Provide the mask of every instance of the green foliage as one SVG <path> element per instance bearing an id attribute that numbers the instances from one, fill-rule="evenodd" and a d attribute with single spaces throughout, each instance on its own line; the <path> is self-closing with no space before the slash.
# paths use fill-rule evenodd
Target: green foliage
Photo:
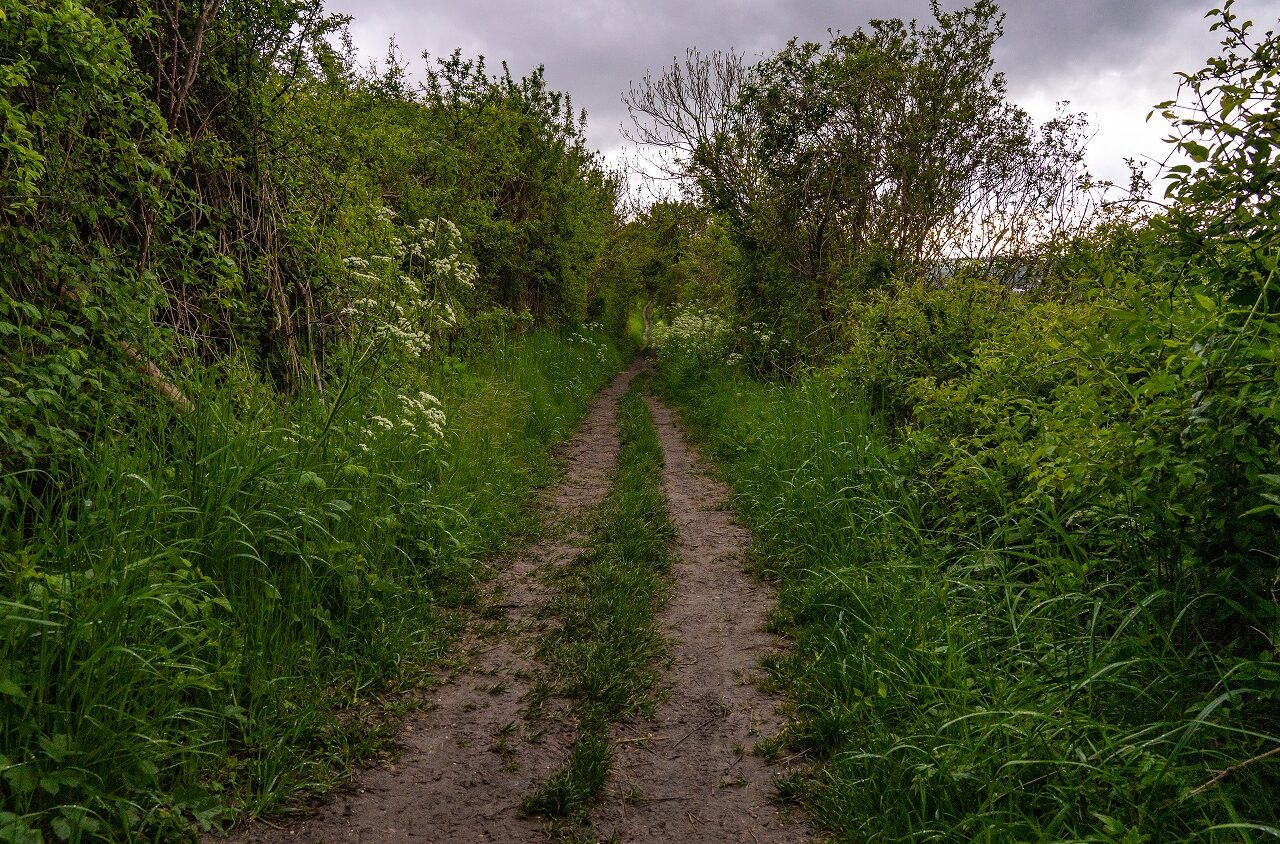
<path id="1" fill-rule="evenodd" d="M 616 227 L 616 181 L 583 145 L 583 124 L 565 95 L 547 89 L 540 69 L 519 81 L 455 56 L 430 68 L 426 86 L 411 90 L 397 61 L 364 73 L 342 41 L 346 17 L 326 13 L 320 0 L 0 2 L 0 487 L 0 839 L 13 840 L 169 839 L 277 807 L 301 790 L 324 788 L 380 738 L 379 728 L 335 714 L 411 685 L 450 639 L 452 609 L 467 600 L 479 558 L 521 527 L 531 487 L 547 471 L 546 447 L 564 436 L 589 395 L 620 363 L 611 339 L 582 324 L 592 298 L 617 309 L 614 280 L 597 272 L 601 249 Z"/>
<path id="2" fill-rule="evenodd" d="M 940 276 L 959 259 L 1009 271 L 1015 278 L 1043 262 L 1098 216 L 1092 182 L 1081 167 L 1088 126 L 1082 116 L 1062 113 L 1037 128 L 1023 111 L 1007 101 L 1004 76 L 994 70 L 993 52 L 1004 19 L 995 2 L 981 0 L 950 12 L 932 2 L 933 21 L 875 20 L 851 33 L 833 32 L 827 43 L 793 41 L 753 66 L 738 54 L 690 54 L 655 79 L 648 77 L 626 98 L 636 122 L 636 135 L 727 229 L 737 261 L 720 263 L 720 276 L 733 282 L 734 307 L 744 325 L 760 324 L 812 360 L 823 360 L 838 343 L 843 307 L 850 298 L 890 286 L 895 277 Z"/>
<path id="3" fill-rule="evenodd" d="M 341 147 L 347 165 L 365 173 L 382 195 L 395 197 L 393 207 L 405 220 L 447 218 L 458 226 L 477 269 L 477 305 L 528 311 L 542 322 L 581 322 L 586 319 L 590 285 L 598 255 L 615 226 L 614 209 L 619 185 L 584 144 L 584 116 L 575 116 L 569 96 L 548 89 L 541 68 L 518 80 L 505 68 L 501 75 L 490 75 L 482 59 L 467 60 L 457 53 L 429 63 L 422 91 L 409 91 L 404 84 L 405 67 L 393 53 L 381 76 L 358 80 L 338 100 L 335 121 L 345 134 Z"/>
<path id="4" fill-rule="evenodd" d="M 913 451 L 886 445 L 886 432 L 859 402 L 848 401 L 846 384 L 816 377 L 794 386 L 765 386 L 722 370 L 667 384 L 684 405 L 685 415 L 725 468 L 740 513 L 754 531 L 760 571 L 781 584 L 778 626 L 794 638 L 794 652 L 774 667 L 796 708 L 788 742 L 816 763 L 793 784 L 814 820 L 841 841 L 968 840 L 1241 840 L 1238 830 L 1274 828 L 1275 761 L 1262 757 L 1280 742 L 1274 650 L 1229 647 L 1219 635 L 1220 595 L 1157 579 L 1093 548 L 1079 521 L 1091 519 L 1090 500 L 1019 507 L 948 521 L 946 514 L 977 500 L 944 498 L 929 478 L 915 475 Z M 944 456 L 981 476 L 958 447 Z"/>
<path id="5" fill-rule="evenodd" d="M 846 309 L 840 346 L 847 350 L 837 356 L 832 367 L 852 384 L 856 395 L 865 395 L 876 409 L 894 418 L 904 418 L 912 408 L 911 387 L 918 379 L 929 377 L 943 382 L 961 376 L 972 368 L 975 350 L 983 340 L 1004 333 L 1021 320 L 1033 304 L 1004 285 L 974 273 L 948 279 L 944 285 L 928 285 L 918 282 L 899 282 L 851 300 Z"/>
<path id="6" fill-rule="evenodd" d="M 638 303 L 651 312 L 654 305 L 668 307 L 681 303 L 723 310 L 730 308 L 743 262 L 724 225 L 718 218 L 687 202 L 657 202 L 616 230 L 603 252 L 597 271 L 596 299 L 591 304 L 591 315 L 600 319 L 613 335 L 619 335 L 632 307 Z"/>
<path id="7" fill-rule="evenodd" d="M 1280 81 L 1277 77 L 1277 51 L 1280 45 L 1273 30 L 1257 39 L 1252 21 L 1240 20 L 1234 11 L 1234 0 L 1229 0 L 1213 13 L 1211 30 L 1223 34 L 1221 55 L 1211 58 L 1203 69 L 1193 73 L 1180 73 L 1180 97 L 1157 105 L 1176 132 L 1170 139 L 1192 162 L 1171 167 L 1166 195 L 1177 200 L 1172 220 L 1190 251 L 1213 253 L 1212 247 L 1256 249 L 1274 246 L 1280 237 L 1277 221 L 1280 211 L 1275 189 L 1279 178 L 1276 143 L 1280 138 L 1274 117 L 1280 102 Z"/>
<path id="8" fill-rule="evenodd" d="M 171 140 L 142 80 L 134 73 L 127 37 L 131 21 L 104 21 L 79 3 L 29 3 L 12 0 L 1 5 L 0 54 L 11 58 L 0 72 L 0 196 L 0 330 L 0 510 L 9 508 L 22 485 L 66 483 L 67 460 L 106 414 L 120 413 L 134 381 L 132 356 L 163 348 L 163 340 L 150 321 L 163 296 L 160 281 L 151 267 L 156 260 L 169 260 L 174 280 L 202 271 L 217 277 L 222 268 L 209 253 L 207 238 L 178 228 L 161 238 L 155 234 L 159 227 L 173 227 L 190 199 L 173 180 L 173 166 L 181 148 Z"/>
<path id="9" fill-rule="evenodd" d="M 570 751 L 570 758 L 564 769 L 555 773 L 521 804 L 521 812 L 526 815 L 539 815 L 556 819 L 579 818 L 588 811 L 605 786 L 614 753 L 606 729 L 599 725 L 586 725 L 586 731 L 575 739 Z"/>
<path id="10" fill-rule="evenodd" d="M 459 320 L 496 308 L 532 315 L 544 324 L 582 323 L 591 299 L 613 300 L 612 279 L 596 274 L 599 254 L 614 228 L 617 184 L 583 143 L 583 123 L 565 94 L 548 90 L 540 69 L 522 79 L 488 76 L 482 61 L 464 61 L 458 54 L 429 68 L 427 86 L 411 91 L 394 56 L 382 73 L 357 72 L 355 55 L 330 46 L 347 18 L 326 14 L 318 0 L 231 0 L 225 3 L 132 2 L 39 4 L 8 0 L 0 50 L 11 59 L 0 78 L 4 233 L 0 234 L 0 317 L 15 348 L 0 360 L 4 473 L 51 470 L 50 462 L 107 417 L 111 421 L 142 392 L 135 369 L 181 393 L 175 358 L 208 362 L 237 353 L 289 391 L 329 378 L 327 353 L 355 300 L 369 297 L 343 268 L 344 258 L 384 254 L 386 204 L 409 224 L 454 224 L 449 259 L 478 268 L 473 290 L 454 285 L 447 300 Z M 445 352 L 461 327 L 441 333 Z"/>
<path id="11" fill-rule="evenodd" d="M 500 125 L 511 127 L 496 143 L 546 142 L 538 168 L 520 162 L 500 175 L 515 184 L 533 173 L 549 199 L 520 218 L 554 215 L 576 233 L 577 214 L 595 214 L 586 229 L 612 221 L 612 195 L 539 77 L 507 83 L 499 115 L 472 135 L 448 136 L 448 104 L 386 94 L 324 41 L 342 22 L 313 2 L 41 4 L 9 1 L 0 27 L 2 140 L 0 260 L 0 516 L 3 520 L 1 795 L 7 836 L 167 837 L 241 813 L 263 812 L 300 788 L 323 787 L 374 738 L 333 714 L 407 682 L 448 639 L 447 607 L 465 599 L 475 558 L 514 530 L 547 443 L 558 439 L 617 360 L 602 336 L 520 338 L 529 321 L 493 307 L 498 293 L 476 294 L 471 254 L 485 249 L 491 186 L 464 183 L 413 207 L 405 227 L 380 210 L 390 176 L 420 187 L 445 171 L 467 172 L 465 144 Z M 537 270 L 548 322 L 581 318 L 595 240 L 536 231 L 555 263 Z M 436 170 L 380 172 L 390 116 L 409 112 L 393 151 L 422 150 Z M 441 206 L 484 196 L 465 232 L 440 217 Z M 534 255 L 508 255 L 508 275 L 534 269 Z"/>
<path id="12" fill-rule="evenodd" d="M 184 201 L 174 226 L 197 234 L 228 269 L 218 274 L 196 273 L 168 281 L 158 318 L 208 360 L 235 351 L 248 354 L 279 383 L 292 388 L 323 380 L 323 328 L 340 305 L 327 300 L 325 271 L 349 251 L 341 251 L 347 233 L 325 224 L 336 206 L 347 201 L 369 210 L 377 197 L 352 197 L 315 126 L 304 131 L 291 119 L 297 102 L 324 68 L 333 64 L 326 38 L 338 34 L 347 18 L 324 13 L 322 0 L 234 0 L 188 4 L 173 0 L 113 0 L 96 6 L 103 20 L 134 22 L 128 35 L 136 80 L 148 90 L 171 138 L 182 145 L 174 176 L 197 201 Z M 169 261 L 153 262 L 158 276 L 170 275 Z"/>
<path id="13" fill-rule="evenodd" d="M 1280 322 L 1271 287 L 1279 252 L 1268 231 L 1265 203 L 1240 202 L 1258 178 L 1259 162 L 1256 139 L 1219 146 L 1213 164 L 1174 171 L 1170 191 L 1184 200 L 1119 249 L 1100 244 L 1109 261 L 1094 280 L 1077 278 L 1070 300 L 1020 301 L 999 317 L 999 329 L 969 349 L 953 349 L 968 371 L 936 369 L 904 391 L 916 405 L 912 440 L 940 494 L 952 502 L 959 521 L 996 515 L 1025 523 L 1026 513 L 1077 508 L 1072 529 L 1093 552 L 1169 584 L 1217 594 L 1224 603 L 1206 611 L 1222 637 L 1247 650 L 1274 640 L 1277 614 L 1268 596 L 1280 571 L 1270 551 L 1279 537 L 1270 476 L 1280 452 L 1274 343 Z M 1227 56 L 1191 79 L 1215 78 L 1222 89 L 1237 92 L 1250 85 L 1265 99 L 1269 81 L 1252 69 L 1231 71 L 1240 56 L 1266 56 L 1272 44 L 1249 45 L 1242 25 Z M 1179 112 L 1183 128 L 1237 139 L 1217 122 L 1219 110 L 1203 85 L 1190 89 L 1194 103 L 1208 103 L 1199 123 L 1186 111 Z M 1245 118 L 1241 132 L 1247 138 L 1255 122 Z M 1250 74 L 1247 85 L 1231 75 Z M 922 344 L 899 335 L 909 347 Z"/>
<path id="14" fill-rule="evenodd" d="M 727 372 L 663 366 L 668 383 L 729 471 L 744 516 L 758 532 L 761 565 L 783 584 L 779 625 L 795 636 L 797 650 L 777 671 L 797 703 L 791 742 L 817 759 L 817 768 L 793 784 L 820 823 L 849 841 L 963 840 L 1236 841 L 1280 834 L 1272 796 L 1280 776 L 1280 673 L 1277 669 L 1280 508 L 1277 346 L 1280 318 L 1274 286 L 1280 255 L 1275 226 L 1276 35 L 1254 36 L 1228 5 L 1210 15 L 1224 36 L 1223 54 L 1184 79 L 1179 99 L 1163 105 L 1189 163 L 1171 169 L 1165 212 L 1148 220 L 1128 216 L 1059 243 L 1055 261 L 957 262 L 927 279 L 848 296 L 837 363 L 790 386 L 763 386 Z M 881 256 L 872 249 L 861 257 L 872 268 Z"/>
<path id="15" fill-rule="evenodd" d="M 1025 115 L 1004 101 L 1004 76 L 993 72 L 992 49 L 1001 32 L 1001 17 L 996 4 L 984 1 L 954 12 L 943 12 L 937 2 L 931 7 L 937 22 L 926 28 L 897 19 L 873 21 L 866 30 L 834 35 L 828 45 L 794 41 L 755 67 L 741 94 L 742 108 L 749 112 L 748 122 L 757 126 L 756 151 L 764 172 L 765 207 L 755 209 L 770 230 L 761 240 L 782 251 L 804 277 L 818 278 L 832 271 L 823 261 L 842 261 L 864 249 L 883 249 L 894 263 L 918 262 L 931 252 L 930 238 L 988 170 L 1004 164 L 1029 143 Z"/>
<path id="16" fill-rule="evenodd" d="M 659 322 L 653 326 L 651 343 L 666 371 L 679 373 L 678 377 L 700 371 L 707 367 L 723 364 L 729 351 L 733 333 L 730 323 L 716 311 L 685 307 L 672 314 L 669 322 Z"/>
<path id="17" fill-rule="evenodd" d="M 499 346 L 453 375 L 424 377 L 400 395 L 379 373 L 358 372 L 333 396 L 308 392 L 281 409 L 263 401 L 267 386 L 209 384 L 195 411 L 184 416 L 156 415 L 130 438 L 101 443 L 85 457 L 89 466 L 70 496 L 51 505 L 33 497 L 3 523 L 0 617 L 0 800 L 22 828 L 53 830 L 78 822 L 89 839 L 182 837 L 193 822 L 205 827 L 277 808 L 298 790 L 325 788 L 378 737 L 362 719 L 339 716 L 413 684 L 447 646 L 454 628 L 450 609 L 469 602 L 479 559 L 523 526 L 534 485 L 549 472 L 548 446 L 568 435 L 591 395 L 620 365 L 615 354 L 601 354 L 600 342 L 567 341 L 542 333 Z"/>

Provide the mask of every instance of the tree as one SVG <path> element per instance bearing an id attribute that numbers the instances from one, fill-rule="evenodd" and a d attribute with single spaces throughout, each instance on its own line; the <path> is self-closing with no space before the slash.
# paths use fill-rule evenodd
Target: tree
<path id="1" fill-rule="evenodd" d="M 636 126 L 632 138 L 656 150 L 660 168 L 679 179 L 726 224 L 752 271 L 742 276 L 739 303 L 751 319 L 807 335 L 838 320 L 842 298 L 883 284 L 894 275 L 934 274 L 940 261 L 976 255 L 993 264 L 996 257 L 1026 250 L 1064 225 L 1081 207 L 1076 201 L 1084 136 L 1080 119 L 1065 114 L 1037 129 L 1024 112 L 1007 101 L 1005 79 L 994 70 L 992 50 L 1002 31 L 1002 15 L 993 0 L 982 0 L 951 13 L 932 3 L 933 23 L 876 20 L 850 34 L 835 32 L 826 44 L 793 40 L 780 51 L 749 68 L 738 54 L 690 54 L 655 78 L 647 75 L 626 97 Z"/>

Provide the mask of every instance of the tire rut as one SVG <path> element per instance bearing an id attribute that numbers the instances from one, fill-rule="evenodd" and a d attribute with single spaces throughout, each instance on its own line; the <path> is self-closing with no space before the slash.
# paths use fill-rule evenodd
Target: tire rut
<path id="1" fill-rule="evenodd" d="M 802 818 L 775 803 L 775 781 L 787 771 L 781 764 L 767 762 L 751 752 L 756 741 L 776 734 L 784 724 L 774 701 L 756 686 L 761 658 L 780 647 L 781 640 L 763 630 L 774 601 L 770 589 L 749 576 L 744 567 L 751 534 L 735 522 L 727 509 L 728 489 L 709 477 L 700 458 L 690 449 L 669 408 L 653 398 L 647 400 L 664 452 L 663 480 L 671 519 L 677 530 L 678 559 L 672 573 L 672 596 L 659 617 L 673 654 L 666 680 L 668 695 L 651 721 L 621 725 L 615 732 L 618 747 L 608 793 L 592 817 L 596 837 L 631 842 L 792 842 L 812 839 Z"/>

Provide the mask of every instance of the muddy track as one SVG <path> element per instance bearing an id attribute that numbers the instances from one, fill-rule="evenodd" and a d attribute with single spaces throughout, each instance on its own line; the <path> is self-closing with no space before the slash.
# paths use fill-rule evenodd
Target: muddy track
<path id="1" fill-rule="evenodd" d="M 490 586 L 487 602 L 494 623 L 477 626 L 464 641 L 465 670 L 428 694 L 430 708 L 404 723 L 397 763 L 365 771 L 300 822 L 284 828 L 255 824 L 231 836 L 234 842 L 546 842 L 549 829 L 543 822 L 518 817 L 518 804 L 564 764 L 574 737 L 572 722 L 555 703 L 538 718 L 528 719 L 528 697 L 538 669 L 532 651 L 538 632 L 538 608 L 545 602 L 539 574 L 576 557 L 588 537 L 579 532 L 587 511 L 605 498 L 620 449 L 617 415 L 618 401 L 645 363 L 636 362 L 599 395 L 579 433 L 566 449 L 566 475 L 545 497 L 549 536 L 512 558 Z M 626 842 L 758 842 L 807 840 L 804 824 L 775 805 L 773 781 L 783 770 L 751 753 L 753 745 L 782 727 L 774 702 L 754 685 L 761 657 L 780 643 L 762 630 L 773 596 L 744 572 L 749 533 L 733 522 L 724 505 L 728 491 L 707 476 L 664 405 L 648 400 L 664 452 L 664 486 L 678 539 L 671 597 L 660 618 L 673 657 L 664 682 L 665 696 L 653 720 L 620 725 L 614 733 L 618 748 L 608 790 L 590 820 L 598 837 Z"/>
<path id="2" fill-rule="evenodd" d="M 634 842 L 789 842 L 810 839 L 802 818 L 776 805 L 774 781 L 786 770 L 751 753 L 754 743 L 777 734 L 783 725 L 774 701 L 757 687 L 760 659 L 782 643 L 762 629 L 774 599 L 769 589 L 752 579 L 745 571 L 750 532 L 734 522 L 727 508 L 728 490 L 709 476 L 665 405 L 651 398 L 647 401 L 664 451 L 663 481 L 672 522 L 676 526 L 678 559 L 672 572 L 672 595 L 661 615 L 664 636 L 671 642 L 672 663 L 665 679 L 667 697 L 651 721 L 624 725 L 615 731 L 618 749 L 608 795 L 592 817 L 598 838 Z"/>

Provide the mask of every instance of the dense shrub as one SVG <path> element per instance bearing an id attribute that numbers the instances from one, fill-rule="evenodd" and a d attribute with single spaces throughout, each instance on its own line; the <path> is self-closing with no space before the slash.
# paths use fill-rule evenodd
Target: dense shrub
<path id="1" fill-rule="evenodd" d="M 949 279 L 944 285 L 919 282 L 899 282 L 848 302 L 840 345 L 845 350 L 837 355 L 833 368 L 857 385 L 876 408 L 900 420 L 907 416 L 912 406 L 908 388 L 917 379 L 930 377 L 947 382 L 972 370 L 976 349 L 983 340 L 1013 327 L 1034 305 L 1029 296 L 1012 291 L 1006 285 L 975 275 Z"/>

